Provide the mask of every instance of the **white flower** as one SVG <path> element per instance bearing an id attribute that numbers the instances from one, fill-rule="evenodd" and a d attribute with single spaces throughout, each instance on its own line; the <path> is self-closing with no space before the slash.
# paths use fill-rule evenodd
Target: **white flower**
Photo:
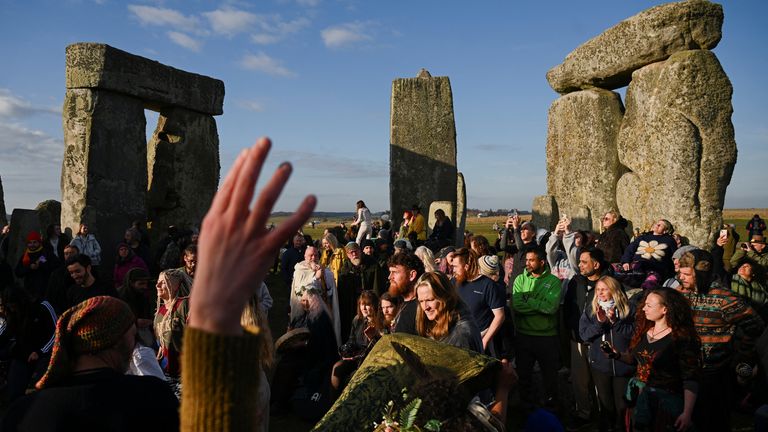
<path id="1" fill-rule="evenodd" d="M 641 240 L 636 252 L 636 254 L 641 256 L 641 258 L 646 259 L 650 259 L 652 258 L 658 261 L 660 261 L 666 254 L 664 250 L 668 247 L 665 243 L 660 243 L 655 240 L 648 242 Z"/>

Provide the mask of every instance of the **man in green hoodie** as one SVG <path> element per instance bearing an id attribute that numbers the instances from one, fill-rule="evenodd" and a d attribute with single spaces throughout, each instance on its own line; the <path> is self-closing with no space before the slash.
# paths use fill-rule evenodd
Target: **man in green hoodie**
<path id="1" fill-rule="evenodd" d="M 520 380 L 520 394 L 526 404 L 530 407 L 534 405 L 530 399 L 534 363 L 538 361 L 542 373 L 545 390 L 545 408 L 556 410 L 557 392 L 557 373 L 559 366 L 559 345 L 557 333 L 557 311 L 559 306 L 561 283 L 557 277 L 551 274 L 547 265 L 545 252 L 538 248 L 530 248 L 525 255 L 525 271 L 514 280 L 511 303 L 514 311 L 517 334 L 515 346 L 517 370 Z"/>

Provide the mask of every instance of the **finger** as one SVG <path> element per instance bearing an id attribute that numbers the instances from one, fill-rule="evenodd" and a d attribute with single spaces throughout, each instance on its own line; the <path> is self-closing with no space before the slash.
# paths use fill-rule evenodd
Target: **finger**
<path id="1" fill-rule="evenodd" d="M 270 252 L 272 248 L 276 252 L 284 242 L 286 238 L 288 238 L 300 228 L 310 217 L 317 203 L 317 198 L 313 195 L 308 195 L 303 201 L 296 211 L 287 219 L 271 232 L 264 238 L 265 246 Z"/>
<path id="2" fill-rule="evenodd" d="M 234 218 L 237 220 L 244 219 L 249 210 L 250 203 L 253 197 L 255 185 L 260 174 L 264 161 L 271 146 L 271 141 L 265 137 L 261 137 L 250 150 L 236 179 L 235 182 L 231 200 L 231 208 L 234 213 Z"/>
<path id="3" fill-rule="evenodd" d="M 292 167 L 290 163 L 284 162 L 277 169 L 269 181 L 260 193 L 254 205 L 254 211 L 251 212 L 247 221 L 249 230 L 257 232 L 264 225 L 283 189 L 292 171 Z"/>
<path id="4" fill-rule="evenodd" d="M 219 214 L 224 212 L 228 206 L 235 178 L 237 177 L 248 150 L 244 148 L 239 154 L 221 186 L 215 195 L 208 213 L 215 214 Z"/>

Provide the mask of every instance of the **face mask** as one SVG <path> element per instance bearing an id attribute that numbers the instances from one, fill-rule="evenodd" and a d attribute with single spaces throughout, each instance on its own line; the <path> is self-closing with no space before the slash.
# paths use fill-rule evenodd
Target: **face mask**
<path id="1" fill-rule="evenodd" d="M 615 301 L 612 299 L 605 301 L 598 300 L 599 306 L 606 312 L 615 306 Z"/>

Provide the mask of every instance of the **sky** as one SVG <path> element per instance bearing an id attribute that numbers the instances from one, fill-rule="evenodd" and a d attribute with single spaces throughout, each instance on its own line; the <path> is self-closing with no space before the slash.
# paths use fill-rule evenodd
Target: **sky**
<path id="1" fill-rule="evenodd" d="M 0 170 L 7 209 L 32 208 L 45 199 L 60 199 L 59 187 L 63 147 L 61 109 L 64 100 L 65 46 L 78 42 L 100 42 L 180 69 L 221 79 L 225 84 L 224 114 L 217 117 L 223 178 L 238 152 L 265 134 L 275 143 L 264 172 L 270 172 L 286 159 L 294 164 L 294 174 L 275 210 L 292 211 L 307 193 L 317 194 L 319 211 L 353 211 L 356 200 L 364 199 L 373 212 L 389 209 L 389 124 L 391 85 L 394 79 L 413 77 L 424 67 L 434 76 L 449 76 L 452 87 L 457 136 L 458 168 L 466 177 L 468 208 L 530 208 L 533 197 L 546 193 L 545 151 L 548 107 L 559 95 L 550 88 L 544 75 L 577 46 L 624 19 L 661 2 L 607 0 L 511 2 L 304 0 L 265 0 L 256 2 L 201 0 L 134 1 L 94 0 L 0 1 Z M 724 3 L 725 18 L 722 42 L 713 50 L 733 84 L 733 118 L 739 155 L 725 203 L 727 208 L 768 207 L 768 141 L 767 28 L 768 2 L 735 0 Z M 148 129 L 153 131 L 158 114 L 147 111 Z"/>

